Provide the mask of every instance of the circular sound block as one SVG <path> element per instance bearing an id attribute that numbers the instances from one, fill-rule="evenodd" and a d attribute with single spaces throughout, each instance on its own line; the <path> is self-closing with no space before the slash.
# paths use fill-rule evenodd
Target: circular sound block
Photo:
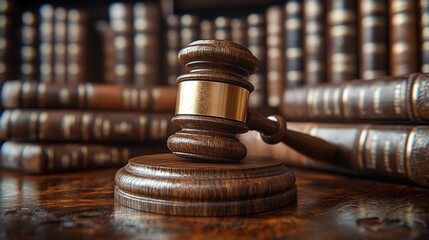
<path id="1" fill-rule="evenodd" d="M 204 163 L 178 157 L 173 154 L 157 154 L 137 157 L 130 159 L 127 165 L 116 172 L 115 180 L 115 200 L 128 207 L 144 211 L 171 215 L 194 216 L 220 216 L 248 214 L 267 211 L 282 207 L 296 200 L 296 192 L 295 177 L 282 162 L 271 158 L 247 158 L 239 163 Z"/>

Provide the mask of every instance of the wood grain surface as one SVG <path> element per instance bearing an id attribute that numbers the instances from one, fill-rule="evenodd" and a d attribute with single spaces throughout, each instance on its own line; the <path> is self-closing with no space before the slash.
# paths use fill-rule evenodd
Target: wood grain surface
<path id="1" fill-rule="evenodd" d="M 297 202 L 284 208 L 266 213 L 236 217 L 183 217 L 162 215 L 142 212 L 125 207 L 114 201 L 113 195 L 115 168 L 98 171 L 38 176 L 30 176 L 4 171 L 0 171 L 0 239 L 284 239 L 288 238 L 295 239 L 426 239 L 429 235 L 428 223 L 429 217 L 429 189 L 413 186 L 388 183 L 297 169 L 292 169 L 297 178 L 298 193 Z"/>
<path id="2" fill-rule="evenodd" d="M 128 207 L 148 212 L 184 216 L 220 216 L 243 215 L 269 211 L 283 207 L 296 200 L 296 193 L 295 176 L 280 160 L 266 157 L 246 157 L 242 162 L 229 164 L 197 161 L 179 157 L 171 153 L 167 154 L 155 154 L 135 157 L 129 160 L 128 164 L 119 170 L 115 176 L 115 200 Z"/>

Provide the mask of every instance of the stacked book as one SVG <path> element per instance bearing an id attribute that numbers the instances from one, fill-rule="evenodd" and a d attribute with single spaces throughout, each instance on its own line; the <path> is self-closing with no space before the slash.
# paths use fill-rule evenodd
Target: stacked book
<path id="1" fill-rule="evenodd" d="M 1 115 L 0 124 L 0 138 L 4 142 L 1 148 L 1 167 L 36 174 L 117 166 L 122 166 L 133 156 L 167 151 L 165 140 L 177 130 L 170 122 L 175 105 L 176 91 L 173 87 L 149 87 L 121 86 L 109 84 L 89 83 L 49 83 L 15 80 L 5 82 L 1 90 L 2 104 L 5 109 Z"/>
<path id="2" fill-rule="evenodd" d="M 15 36 L 15 30 L 17 27 L 18 10 L 15 2 L 10 0 L 2 0 L 0 3 L 0 82 L 2 82 L 6 79 L 17 77 L 17 65 L 18 59 L 16 58 L 18 51 L 17 52 L 18 47 L 16 43 L 13 39 Z"/>
<path id="3" fill-rule="evenodd" d="M 429 187 L 429 120 L 429 74 L 416 73 L 396 77 L 382 77 L 371 80 L 357 80 L 336 84 L 331 83 L 286 90 L 281 111 L 288 121 L 288 129 L 310 134 L 326 141 L 337 147 L 337 152 L 334 158 L 324 162 L 306 157 L 300 154 L 283 144 L 271 145 L 264 144 L 258 133 L 250 132 L 239 137 L 247 147 L 250 155 L 275 157 L 283 160 L 290 165 L 370 176 L 383 180 L 388 179 L 400 179 Z"/>
<path id="4" fill-rule="evenodd" d="M 388 1 L 378 0 L 286 0 L 282 3 L 256 9 L 251 8 L 232 11 L 226 6 L 212 11 L 212 16 L 205 11 L 188 13 L 184 11 L 179 15 L 169 16 L 165 24 L 168 32 L 166 39 L 166 50 L 171 57 L 171 52 L 178 51 L 177 46 L 186 45 L 190 40 L 215 38 L 235 41 L 249 48 L 260 61 L 259 67 L 250 79 L 256 90 L 251 94 L 249 103 L 251 107 L 262 109 L 268 106 L 275 109 L 280 107 L 285 89 L 318 84 L 324 82 L 338 83 L 355 79 L 371 79 L 384 76 L 398 76 L 415 72 L 428 72 L 428 16 L 428 0 L 419 1 L 397 0 Z M 167 60 L 168 69 L 178 69 L 175 61 Z M 169 79 L 174 79 L 173 72 L 169 74 Z"/>
<path id="5" fill-rule="evenodd" d="M 76 83 L 80 82 L 95 81 L 95 79 L 102 79 L 99 77 L 101 70 L 100 51 L 97 51 L 99 39 L 94 29 L 92 16 L 86 10 L 70 8 L 56 7 L 50 4 L 42 4 L 38 12 L 32 11 L 24 11 L 21 15 L 21 30 L 19 35 L 21 42 L 20 67 L 20 79 L 25 80 L 35 80 L 43 82 Z"/>
<path id="6" fill-rule="evenodd" d="M 161 10 L 159 2 L 139 2 L 135 3 L 121 2 L 109 4 L 109 25 L 105 26 L 104 32 L 109 31 L 110 26 L 111 35 L 113 46 L 113 57 L 114 73 L 113 82 L 120 84 L 133 84 L 139 86 L 159 85 L 161 82 L 161 36 Z M 110 41 L 106 37 L 105 40 Z"/>

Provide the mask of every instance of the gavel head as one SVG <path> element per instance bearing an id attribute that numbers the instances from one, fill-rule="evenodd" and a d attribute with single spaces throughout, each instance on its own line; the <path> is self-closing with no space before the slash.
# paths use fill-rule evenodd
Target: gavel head
<path id="1" fill-rule="evenodd" d="M 246 148 L 234 135 L 248 131 L 246 123 L 247 108 L 249 95 L 253 90 L 253 86 L 248 80 L 248 76 L 253 73 L 258 64 L 257 58 L 246 48 L 238 44 L 229 41 L 215 40 L 201 40 L 192 42 L 188 47 L 181 50 L 178 57 L 180 63 L 184 65 L 188 72 L 177 78 L 178 88 L 175 117 L 171 121 L 183 129 L 169 137 L 167 144 L 170 150 L 175 154 L 182 157 L 207 161 L 239 161 L 245 157 L 247 152 Z"/>

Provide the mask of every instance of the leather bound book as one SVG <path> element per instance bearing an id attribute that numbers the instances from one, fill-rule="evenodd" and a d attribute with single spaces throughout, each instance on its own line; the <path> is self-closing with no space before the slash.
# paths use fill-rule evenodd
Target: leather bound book
<path id="1" fill-rule="evenodd" d="M 303 41 L 303 32 L 302 11 L 303 7 L 301 1 L 296 0 L 286 1 L 285 8 L 285 55 L 286 59 L 285 78 L 285 88 L 291 88 L 303 85 L 304 83 L 304 69 L 303 60 L 304 56 Z"/>
<path id="2" fill-rule="evenodd" d="M 231 21 L 231 40 L 243 46 L 247 46 L 247 25 L 245 19 L 237 17 L 238 18 L 232 18 Z"/>
<path id="3" fill-rule="evenodd" d="M 266 57 L 267 53 L 266 44 L 266 34 L 265 15 L 258 13 L 253 13 L 247 16 L 247 24 L 248 28 L 247 31 L 248 43 L 247 48 L 258 58 L 259 62 L 258 68 L 256 69 L 255 73 L 249 76 L 249 81 L 254 85 L 255 89 L 249 97 L 249 106 L 255 108 L 260 108 L 264 107 L 267 103 L 267 86 Z"/>
<path id="4" fill-rule="evenodd" d="M 13 110 L 4 110 L 1 117 L 0 124 L 0 138 L 4 140 L 21 140 L 51 142 L 95 142 L 99 143 L 106 142 L 141 142 L 164 141 L 178 129 L 170 123 L 173 114 L 161 114 L 129 112 L 93 111 L 65 110 L 33 110 L 15 109 Z"/>
<path id="5" fill-rule="evenodd" d="M 40 14 L 39 35 L 40 38 L 39 47 L 40 66 L 39 71 L 40 76 L 39 78 L 41 82 L 54 82 L 54 7 L 49 4 L 43 4 L 39 10 Z"/>
<path id="6" fill-rule="evenodd" d="M 326 31 L 324 22 L 325 18 L 325 2 L 321 0 L 305 0 L 303 6 L 303 32 L 304 64 L 304 68 L 303 72 L 305 85 L 314 85 L 326 81 L 326 68 L 325 45 L 326 47 L 325 39 Z"/>
<path id="7" fill-rule="evenodd" d="M 115 68 L 114 50 L 113 46 L 114 42 L 114 34 L 112 29 L 108 22 L 104 20 L 97 21 L 95 26 L 97 33 L 101 36 L 102 48 L 102 53 L 101 53 L 103 61 L 102 71 L 103 71 L 102 82 L 109 83 L 114 83 L 115 81 L 114 66 Z"/>
<path id="8" fill-rule="evenodd" d="M 231 41 L 232 37 L 231 26 L 231 19 L 228 17 L 220 16 L 214 19 L 214 31 L 215 39 L 226 40 Z"/>
<path id="9" fill-rule="evenodd" d="M 98 59 L 93 62 L 91 62 L 92 48 L 93 40 L 88 26 L 93 23 L 90 20 L 89 13 L 83 10 L 73 9 L 68 10 L 67 29 L 67 82 L 71 83 L 86 82 L 91 80 L 89 75 L 91 70 L 96 71 L 98 64 Z"/>
<path id="10" fill-rule="evenodd" d="M 240 140 L 247 146 L 249 156 L 266 156 L 280 159 L 289 165 L 354 174 L 361 176 L 370 176 L 384 181 L 388 179 L 402 180 L 429 187 L 429 159 L 428 155 L 429 141 L 429 126 L 423 125 L 382 125 L 358 124 L 304 123 L 292 122 L 288 124 L 288 129 L 306 133 L 324 140 L 337 147 L 337 152 L 335 158 L 324 161 L 311 159 L 295 151 L 283 144 L 269 145 L 263 142 L 259 133 L 252 131 L 239 136 Z"/>
<path id="11" fill-rule="evenodd" d="M 54 173 L 106 168 L 118 168 L 124 166 L 130 158 L 147 154 L 164 153 L 168 152 L 166 144 L 154 143 L 123 145 L 83 143 L 35 143 L 27 142 L 5 141 L 0 148 L 0 167 L 16 171 L 32 174 L 41 174 Z"/>
<path id="12" fill-rule="evenodd" d="M 420 0 L 420 24 L 421 42 L 420 46 L 421 52 L 421 64 L 420 71 L 425 73 L 429 73 L 429 1 L 427 0 Z"/>
<path id="13" fill-rule="evenodd" d="M 417 51 L 418 47 L 417 26 L 417 1 L 399 0 L 389 0 L 389 20 L 390 42 L 390 75 L 394 76 L 412 73 L 418 71 L 418 55 Z"/>
<path id="14" fill-rule="evenodd" d="M 114 36 L 113 44 L 114 52 L 115 65 L 114 70 L 115 78 L 115 82 L 119 84 L 129 84 L 133 83 L 134 72 L 133 39 L 133 7 L 131 3 L 121 3 L 113 3 L 109 5 L 109 18 L 112 30 L 113 30 Z"/>
<path id="15" fill-rule="evenodd" d="M 59 7 L 54 9 L 54 44 L 53 42 L 54 50 L 54 57 L 53 64 L 54 80 L 55 82 L 64 83 L 67 81 L 67 63 L 68 65 L 67 58 L 67 28 L 68 28 L 67 23 L 67 12 L 66 8 Z"/>
<path id="16" fill-rule="evenodd" d="M 214 22 L 211 20 L 205 19 L 200 21 L 200 39 L 208 40 L 213 39 L 215 39 L 215 35 L 214 34 L 215 29 Z"/>
<path id="17" fill-rule="evenodd" d="M 180 44 L 179 51 L 183 48 L 187 47 L 190 43 L 196 40 L 200 37 L 199 28 L 200 24 L 200 20 L 197 15 L 189 14 L 185 14 L 180 16 Z M 178 65 L 180 73 L 184 72 L 184 68 L 179 64 Z M 174 56 L 176 60 L 177 62 L 177 54 Z"/>
<path id="18" fill-rule="evenodd" d="M 326 79 L 330 82 L 337 83 L 358 78 L 358 73 L 357 32 L 357 18 L 356 14 L 357 10 L 357 4 L 356 0 L 328 0 L 327 5 L 327 67 L 328 74 Z"/>
<path id="19" fill-rule="evenodd" d="M 17 41 L 19 25 L 20 19 L 20 9 L 17 5 L 16 1 L 8 0 L 2 0 L 0 3 L 0 77 L 1 81 L 8 79 L 14 79 L 19 77 L 20 73 L 19 69 L 20 67 L 19 54 L 20 48 L 19 41 Z"/>
<path id="20" fill-rule="evenodd" d="M 285 20 L 283 7 L 280 5 L 272 5 L 266 9 L 266 30 L 267 34 L 266 38 L 267 56 L 266 62 L 267 68 L 267 102 L 270 107 L 278 107 L 281 102 L 282 95 L 285 85 L 285 63 L 290 60 L 285 58 L 285 29 L 284 24 Z"/>
<path id="21" fill-rule="evenodd" d="M 29 11 L 27 11 L 22 13 L 21 17 L 22 21 L 21 32 L 21 41 L 20 62 L 21 60 L 20 69 L 20 75 L 22 80 L 26 81 L 37 80 L 38 78 L 38 47 L 39 43 L 38 38 L 38 18 L 36 14 Z"/>
<path id="22" fill-rule="evenodd" d="M 91 83 L 69 84 L 62 84 L 58 83 L 48 84 L 43 82 L 11 80 L 4 83 L 2 87 L 1 96 L 1 103 L 4 108 L 34 108 L 67 109 L 109 110 L 123 111 L 154 112 L 173 112 L 175 108 L 176 96 L 176 88 L 171 86 L 137 87 L 133 85 L 124 86 L 120 85 Z"/>
<path id="23" fill-rule="evenodd" d="M 387 2 L 382 0 L 359 0 L 359 59 L 360 63 L 359 76 L 360 79 L 372 79 L 374 78 L 388 75 L 388 36 L 387 13 Z"/>
<path id="24" fill-rule="evenodd" d="M 161 48 L 160 44 L 161 40 L 160 33 L 161 18 L 160 5 L 156 2 L 146 2 L 142 3 L 135 3 L 133 7 L 134 25 L 134 44 L 133 48 L 134 54 L 134 79 L 133 83 L 138 86 L 144 86 L 157 85 L 161 83 L 160 78 L 160 64 Z"/>
<path id="25" fill-rule="evenodd" d="M 165 71 L 167 84 L 172 86 L 176 86 L 176 80 L 181 71 L 181 67 L 177 59 L 178 53 L 181 47 L 180 43 L 181 39 L 180 34 L 180 17 L 176 15 L 168 15 L 165 20 L 166 30 L 166 41 L 165 52 L 166 50 L 165 63 L 166 68 Z"/>
<path id="26" fill-rule="evenodd" d="M 347 121 L 372 122 L 429 123 L 429 74 L 424 74 L 418 73 L 401 76 L 389 77 L 382 77 L 371 80 L 354 80 L 346 83 L 332 84 L 322 84 L 315 86 L 310 86 L 294 89 L 288 89 L 285 91 L 283 104 L 281 110 L 288 120 L 296 120 L 331 121 L 342 122 Z"/>
<path id="27" fill-rule="evenodd" d="M 200 36 L 199 31 L 199 20 L 198 16 L 191 14 L 185 14 L 180 17 L 180 49 L 186 47 L 193 41 L 197 40 Z"/>

